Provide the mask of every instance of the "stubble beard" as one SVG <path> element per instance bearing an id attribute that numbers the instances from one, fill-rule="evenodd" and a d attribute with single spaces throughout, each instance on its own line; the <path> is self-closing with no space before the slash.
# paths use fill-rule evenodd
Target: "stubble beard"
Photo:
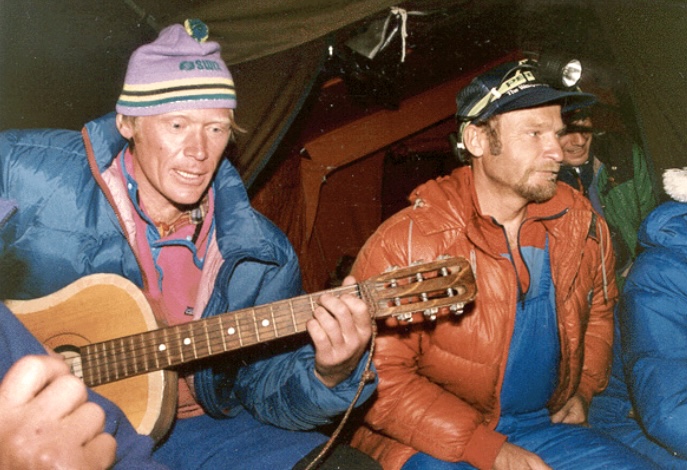
<path id="1" fill-rule="evenodd" d="M 556 186 L 556 179 L 539 184 L 538 185 L 530 182 L 530 178 L 536 172 L 533 170 L 529 170 L 515 186 L 514 189 L 519 196 L 531 202 L 540 203 L 547 201 L 555 195 L 557 187 Z"/>

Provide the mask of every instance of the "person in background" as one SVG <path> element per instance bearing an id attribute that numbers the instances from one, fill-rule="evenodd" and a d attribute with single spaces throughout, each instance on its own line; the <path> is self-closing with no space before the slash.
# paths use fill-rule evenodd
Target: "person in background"
<path id="1" fill-rule="evenodd" d="M 138 435 L 121 411 L 109 401 L 87 389 L 79 379 L 71 374 L 66 363 L 58 358 L 49 356 L 46 351 L 7 308 L 4 303 L 0 303 L 0 468 L 14 470 L 36 470 L 60 468 L 86 470 L 110 468 L 115 462 L 116 450 L 119 450 L 118 468 L 136 468 L 144 470 L 166 469 L 152 460 L 152 439 Z M 0 227 L 17 211 L 14 201 L 0 199 Z"/>
<path id="2" fill-rule="evenodd" d="M 607 390 L 591 404 L 589 420 L 591 425 L 604 431 L 655 461 L 663 469 L 687 469 L 687 275 L 687 168 L 665 170 L 663 178 L 665 191 L 673 200 L 659 205 L 642 223 L 638 236 L 641 249 L 629 273 L 618 305 L 613 373 Z"/>
<path id="3" fill-rule="evenodd" d="M 501 65 L 479 76 L 457 94 L 458 141 L 469 154 L 469 165 L 417 187 L 411 195 L 412 205 L 386 220 L 364 245 L 351 271 L 356 276 L 370 276 L 384 271 L 390 266 L 405 266 L 446 255 L 469 259 L 477 280 L 477 297 L 461 316 L 409 325 L 404 331 L 389 329 L 379 332 L 374 359 L 379 376 L 378 394 L 351 443 L 379 460 L 385 469 L 619 469 L 654 468 L 651 462 L 601 432 L 586 427 L 588 403 L 606 386 L 610 367 L 614 305 L 618 294 L 613 274 L 614 258 L 608 227 L 583 195 L 556 180 L 564 157 L 558 140 L 564 129 L 560 110 L 591 105 L 594 96 L 557 89 L 539 78 L 536 64 L 525 61 Z"/>
<path id="4" fill-rule="evenodd" d="M 656 207 L 658 200 L 646 159 L 640 145 L 634 142 L 621 124 L 604 123 L 601 115 L 593 116 L 600 105 L 576 109 L 563 114 L 566 133 L 560 138 L 563 151 L 563 163 L 559 175 L 560 180 L 583 192 L 590 200 L 593 206 L 605 219 L 610 228 L 616 257 L 616 279 L 621 290 L 627 272 L 637 253 L 637 232 L 642 221 Z M 601 121 L 601 126 L 595 129 L 593 121 Z M 609 113 L 608 117 L 620 123 L 619 119 Z"/>
<path id="5" fill-rule="evenodd" d="M 19 211 L 0 232 L 2 243 L 0 290 L 4 298 L 30 299 L 47 295 L 91 273 L 112 273 L 123 276 L 141 288 L 161 325 L 178 325 L 303 294 L 297 256 L 285 235 L 251 206 L 239 174 L 222 154 L 238 128 L 235 122 L 236 97 L 233 80 L 205 24 L 195 19 L 163 28 L 156 40 L 139 48 L 131 55 L 116 112 L 86 124 L 81 133 L 64 130 L 12 130 L 0 134 L 0 196 L 18 201 Z M 366 303 L 352 295 L 322 295 L 313 306 L 313 317 L 306 323 L 310 340 L 300 348 L 283 342 L 258 346 L 184 366 L 179 371 L 177 419 L 167 438 L 155 449 L 154 458 L 174 469 L 217 468 L 289 469 L 328 438 L 316 430 L 343 413 L 352 402 L 363 379 L 372 325 Z M 339 468 L 338 458 L 365 469 L 374 462 L 365 455 L 339 445 L 320 468 Z M 359 402 L 366 400 L 375 390 L 375 380 L 364 384 Z"/>

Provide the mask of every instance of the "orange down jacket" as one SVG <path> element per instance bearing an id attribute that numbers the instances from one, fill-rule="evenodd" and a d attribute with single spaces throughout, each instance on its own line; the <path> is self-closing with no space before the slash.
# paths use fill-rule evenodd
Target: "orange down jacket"
<path id="1" fill-rule="evenodd" d="M 492 218 L 481 214 L 474 191 L 471 169 L 466 167 L 417 187 L 410 199 L 414 204 L 385 221 L 366 243 L 354 264 L 353 273 L 360 280 L 382 273 L 390 266 L 405 266 L 420 260 L 428 261 L 445 254 L 469 259 L 476 277 L 478 293 L 475 301 L 458 318 L 441 318 L 432 326 L 427 323 L 380 329 L 374 359 L 379 375 L 378 395 L 365 417 L 364 425 L 355 432 L 352 444 L 377 459 L 385 469 L 399 469 L 415 452 L 420 451 L 446 461 L 465 461 L 480 469 L 490 469 L 506 437 L 494 431 L 500 416 L 499 400 L 514 322 L 518 294 L 516 275 L 510 260 L 500 255 L 507 250 L 504 231 Z M 613 252 L 606 224 L 593 210 L 585 197 L 560 182 L 556 195 L 546 203 L 530 204 L 521 229 L 521 243 L 529 232 L 544 229 L 548 235 L 553 280 L 556 290 L 556 303 L 561 350 L 558 385 L 548 405 L 552 413 L 558 410 L 576 393 L 588 402 L 606 386 L 610 370 L 613 327 L 613 307 L 617 298 Z"/>

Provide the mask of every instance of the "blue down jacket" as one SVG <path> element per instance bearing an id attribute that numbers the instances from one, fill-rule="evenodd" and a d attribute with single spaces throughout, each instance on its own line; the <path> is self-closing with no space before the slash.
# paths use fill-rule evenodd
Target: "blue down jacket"
<path id="1" fill-rule="evenodd" d="M 127 240 L 126 222 L 113 201 L 116 197 L 103 178 L 103 173 L 126 144 L 116 129 L 114 113 L 86 124 L 82 133 L 64 130 L 7 131 L 0 134 L 0 197 L 17 201 L 19 209 L 0 233 L 0 294 L 3 298 L 28 299 L 47 295 L 86 275 L 97 273 L 114 273 L 127 278 L 143 288 L 153 280 L 146 279 Z M 352 376 L 333 389 L 327 389 L 313 374 L 313 348 L 307 343 L 299 349 L 276 355 L 261 348 L 238 354 L 230 360 L 213 361 L 194 375 L 197 398 L 207 413 L 215 417 L 231 416 L 236 405 L 240 404 L 262 421 L 289 429 L 303 430 L 330 423 L 330 418 L 344 411 L 354 396 L 365 358 Z M 203 269 L 213 269 L 210 284 L 214 286 L 201 313 L 205 317 L 288 298 L 302 293 L 300 272 L 296 255 L 288 240 L 280 230 L 251 207 L 245 188 L 235 168 L 226 159 L 220 166 L 214 182 L 216 239 L 221 259 L 206 261 Z M 375 384 L 366 385 L 361 402 L 371 395 Z"/>
<path id="2" fill-rule="evenodd" d="M 590 411 L 590 424 L 609 430 L 615 436 L 662 464 L 662 468 L 687 468 L 687 446 L 687 203 L 671 201 L 663 204 L 653 211 L 641 225 L 638 236 L 643 250 L 634 263 L 628 276 L 617 312 L 616 331 L 620 337 L 614 346 L 614 358 L 612 378 L 606 391 L 594 399 Z"/>

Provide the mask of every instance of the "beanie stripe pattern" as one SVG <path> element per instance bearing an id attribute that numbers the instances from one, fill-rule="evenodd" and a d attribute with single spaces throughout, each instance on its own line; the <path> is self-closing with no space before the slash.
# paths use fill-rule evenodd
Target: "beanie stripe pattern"
<path id="1" fill-rule="evenodd" d="M 180 101 L 199 100 L 237 100 L 233 80 L 226 78 L 191 78 L 141 85 L 125 84 L 118 101 L 118 106 L 133 108 L 147 108 Z"/>
<path id="2" fill-rule="evenodd" d="M 236 96 L 233 78 L 222 58 L 219 44 L 213 41 L 207 41 L 208 30 L 206 25 L 199 20 L 187 20 L 185 25 L 175 24 L 163 29 L 156 40 L 137 49 L 130 58 L 122 92 L 116 104 L 116 109 L 119 114 L 130 116 L 149 116 L 184 110 L 199 109 L 236 108 Z"/>

